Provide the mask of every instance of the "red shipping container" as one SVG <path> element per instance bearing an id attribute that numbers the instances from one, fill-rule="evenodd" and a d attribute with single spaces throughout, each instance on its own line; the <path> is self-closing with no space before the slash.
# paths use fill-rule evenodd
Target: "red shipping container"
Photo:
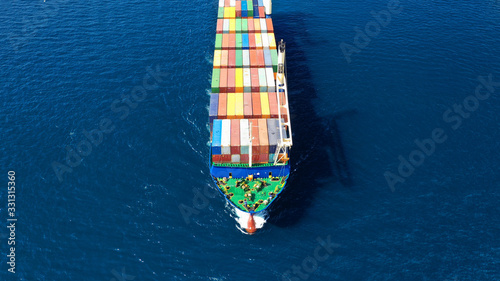
<path id="1" fill-rule="evenodd" d="M 269 154 L 259 154 L 259 162 L 257 163 L 268 163 L 269 161 Z"/>
<path id="2" fill-rule="evenodd" d="M 226 7 L 230 7 L 230 4 L 231 0 L 225 0 L 224 3 L 225 8 Z"/>
<path id="3" fill-rule="evenodd" d="M 221 156 L 221 162 L 224 163 L 231 163 L 231 155 L 229 154 L 224 154 L 222 155 Z"/>
<path id="4" fill-rule="evenodd" d="M 223 19 L 218 19 L 217 22 L 217 26 L 216 33 L 223 33 Z"/>
<path id="5" fill-rule="evenodd" d="M 221 53 L 221 58 L 220 67 L 223 68 L 227 68 L 228 66 L 228 61 L 229 51 L 227 50 L 222 50 Z"/>
<path id="6" fill-rule="evenodd" d="M 249 49 L 256 49 L 256 43 L 254 34 L 250 34 L 249 37 Z M 251 22 L 253 21 L 248 21 Z"/>
<path id="7" fill-rule="evenodd" d="M 253 112 L 252 105 L 252 94 L 250 93 L 244 93 L 244 118 L 251 118 L 252 116 L 252 110 Z"/>
<path id="8" fill-rule="evenodd" d="M 230 49 L 228 52 L 228 67 L 231 68 L 235 68 L 236 56 L 236 50 L 234 49 Z"/>
<path id="9" fill-rule="evenodd" d="M 232 119 L 231 122 L 231 132 L 230 130 L 231 135 L 230 146 L 231 154 L 240 154 L 240 120 L 238 119 Z"/>
<path id="10" fill-rule="evenodd" d="M 259 10 L 258 8 L 259 13 L 259 17 L 261 18 L 265 18 L 266 16 L 265 12 L 265 8 L 263 6 L 259 6 Z"/>
<path id="11" fill-rule="evenodd" d="M 252 68 L 250 69 L 251 73 L 251 91 L 254 92 L 260 92 L 259 76 L 258 69 L 256 68 Z M 259 101 L 260 103 L 260 100 Z M 255 111 L 255 108 L 254 109 Z"/>
<path id="12" fill-rule="evenodd" d="M 258 154 L 252 154 L 252 162 L 255 163 L 259 163 L 260 158 Z"/>
<path id="13" fill-rule="evenodd" d="M 273 23 L 271 18 L 266 18 L 267 32 L 270 33 L 274 33 Z"/>
<path id="14" fill-rule="evenodd" d="M 248 29 L 248 33 L 254 33 L 255 31 L 254 23 L 253 18 L 248 18 L 248 23 L 247 25 Z M 248 36 L 251 37 L 253 36 Z"/>
<path id="15" fill-rule="evenodd" d="M 229 49 L 236 49 L 236 34 L 234 33 L 230 33 L 229 36 Z"/>
<path id="16" fill-rule="evenodd" d="M 221 163 L 221 155 L 212 155 L 212 160 L 213 162 L 218 164 Z"/>
<path id="17" fill-rule="evenodd" d="M 219 97 L 218 112 L 218 119 L 226 119 L 227 117 L 227 94 L 225 93 L 219 93 Z"/>
<path id="18" fill-rule="evenodd" d="M 249 161 L 249 154 L 241 154 L 241 162 L 244 163 L 248 163 Z"/>
<path id="19" fill-rule="evenodd" d="M 227 73 L 228 69 L 226 68 L 221 68 L 220 71 L 220 82 L 219 80 L 220 86 L 220 93 L 227 93 L 227 83 L 228 77 L 227 78 L 228 71 Z M 219 107 L 220 109 L 220 104 Z"/>
<path id="20" fill-rule="evenodd" d="M 258 121 L 254 119 L 250 120 L 249 119 L 249 124 L 252 134 L 252 154 L 256 156 L 259 154 L 260 154 L 260 145 L 259 126 Z M 258 161 L 258 156 L 257 159 Z"/>
<path id="21" fill-rule="evenodd" d="M 260 93 L 256 92 L 258 93 L 252 93 L 252 106 L 253 118 L 262 118 L 261 104 L 260 97 Z M 220 104 L 219 105 L 220 107 Z"/>
<path id="22" fill-rule="evenodd" d="M 278 118 L 278 109 L 277 96 L 276 92 L 271 92 L 269 93 L 268 94 L 269 98 L 270 114 L 271 118 Z"/>
<path id="23" fill-rule="evenodd" d="M 263 49 L 258 49 L 256 50 L 257 58 L 257 67 L 261 68 L 265 67 L 265 62 Z"/>
<path id="24" fill-rule="evenodd" d="M 241 5 L 241 1 L 236 1 L 236 17 L 238 18 L 242 16 L 241 10 L 242 11 Z"/>
<path id="25" fill-rule="evenodd" d="M 235 91 L 235 68 L 228 68 L 227 71 L 227 92 L 230 93 L 234 93 Z"/>

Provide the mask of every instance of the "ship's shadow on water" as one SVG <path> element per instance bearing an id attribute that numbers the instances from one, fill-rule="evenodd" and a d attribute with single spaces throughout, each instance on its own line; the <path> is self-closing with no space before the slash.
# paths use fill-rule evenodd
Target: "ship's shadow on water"
<path id="1" fill-rule="evenodd" d="M 342 117 L 347 118 L 351 112 L 333 112 L 329 117 L 321 117 L 314 111 L 315 107 L 314 103 L 317 98 L 317 94 L 306 55 L 308 47 L 322 42 L 312 42 L 308 37 L 307 28 L 303 19 L 308 15 L 300 14 L 275 14 L 273 19 L 277 41 L 282 37 L 287 44 L 287 66 L 289 97 L 294 144 L 291 151 L 291 157 L 292 173 L 285 190 L 270 209 L 268 222 L 279 227 L 286 227 L 298 223 L 315 200 L 321 200 L 316 195 L 319 189 L 334 186 L 351 187 L 353 183 L 342 141 L 340 121 Z M 335 89 L 331 89 L 330 95 L 335 95 Z"/>

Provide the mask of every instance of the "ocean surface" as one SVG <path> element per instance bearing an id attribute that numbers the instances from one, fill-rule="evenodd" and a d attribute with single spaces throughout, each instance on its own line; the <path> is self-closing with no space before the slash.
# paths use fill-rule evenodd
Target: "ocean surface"
<path id="1" fill-rule="evenodd" d="M 272 208 L 264 228 L 253 236 L 243 234 L 238 228 L 234 215 L 211 181 L 208 166 L 208 105 L 218 1 L 140 0 L 6 0 L 0 2 L 0 112 L 0 221 L 0 280 L 373 280 L 500 280 L 500 2 L 496 0 L 447 0 L 356 1 L 273 1 L 276 36 L 287 43 L 287 66 L 294 137 L 291 178 L 287 189 Z M 16 197 L 15 274 L 9 272 L 7 173 L 15 170 Z"/>

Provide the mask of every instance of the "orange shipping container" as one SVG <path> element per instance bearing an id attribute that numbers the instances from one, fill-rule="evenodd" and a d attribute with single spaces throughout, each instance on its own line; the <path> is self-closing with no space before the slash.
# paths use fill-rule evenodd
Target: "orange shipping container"
<path id="1" fill-rule="evenodd" d="M 244 93 L 244 118 L 251 118 L 252 116 L 252 94 L 250 93 Z"/>
<path id="2" fill-rule="evenodd" d="M 232 155 L 236 154 L 240 154 L 240 120 L 236 119 L 232 119 L 234 120 L 231 120 L 231 129 L 230 134 L 231 132 L 230 143 L 230 150 Z"/>
<path id="3" fill-rule="evenodd" d="M 262 118 L 261 108 L 260 93 L 252 93 L 252 111 L 253 115 L 252 118 Z"/>
<path id="4" fill-rule="evenodd" d="M 273 23 L 271 18 L 266 18 L 266 21 L 268 33 L 274 33 Z"/>
<path id="5" fill-rule="evenodd" d="M 227 71 L 227 92 L 232 93 L 236 92 L 235 91 L 235 69 L 233 68 L 228 68 Z"/>
<path id="6" fill-rule="evenodd" d="M 229 49 L 229 34 L 225 33 L 223 34 L 222 45 L 222 49 L 225 50 Z"/>
<path id="7" fill-rule="evenodd" d="M 235 49 L 236 47 L 236 34 L 234 33 L 230 33 L 229 35 L 228 33 L 229 40 L 229 44 L 228 48 L 231 49 Z"/>
<path id="8" fill-rule="evenodd" d="M 226 119 L 227 115 L 227 94 L 225 93 L 219 93 L 219 97 L 218 112 L 218 119 Z"/>
<path id="9" fill-rule="evenodd" d="M 268 154 L 269 152 L 269 144 L 267 126 L 267 120 L 265 119 L 258 119 L 259 129 L 259 138 L 260 148 L 261 146 L 259 154 Z M 266 163 L 268 160 L 268 156 L 265 161 Z"/>
<path id="10" fill-rule="evenodd" d="M 227 68 L 228 64 L 228 50 L 222 50 L 221 53 L 220 67 L 223 68 Z"/>
<path id="11" fill-rule="evenodd" d="M 254 92 L 260 92 L 260 88 L 259 77 L 258 68 L 251 68 L 251 91 Z M 222 89 L 221 90 L 222 92 Z"/>
<path id="12" fill-rule="evenodd" d="M 259 6 L 258 10 L 259 12 L 259 17 L 261 18 L 265 18 L 266 16 L 265 12 L 265 8 L 263 6 Z"/>
<path id="13" fill-rule="evenodd" d="M 265 67 L 265 62 L 264 53 L 262 49 L 257 49 L 256 52 L 257 58 L 257 62 L 256 66 L 260 68 Z"/>
<path id="14" fill-rule="evenodd" d="M 227 70 L 229 69 L 225 68 L 221 68 L 220 71 L 220 92 L 223 93 L 227 93 L 227 73 L 228 75 Z"/>
<path id="15" fill-rule="evenodd" d="M 250 19 L 249 17 L 248 22 L 248 33 L 254 33 L 255 31 L 254 22 L 251 17 Z"/>
<path id="16" fill-rule="evenodd" d="M 276 92 L 270 92 L 269 95 L 270 118 L 278 118 L 278 111 L 277 96 Z"/>
<path id="17" fill-rule="evenodd" d="M 249 34 L 249 49 L 256 49 L 256 43 L 254 34 Z"/>
<path id="18" fill-rule="evenodd" d="M 258 63 L 257 52 L 257 50 L 250 50 L 250 67 L 257 67 Z"/>
<path id="19" fill-rule="evenodd" d="M 252 119 L 253 120 L 249 120 L 249 122 L 252 134 L 252 153 L 253 155 L 257 155 L 260 154 L 260 140 L 259 127 L 258 120 Z"/>

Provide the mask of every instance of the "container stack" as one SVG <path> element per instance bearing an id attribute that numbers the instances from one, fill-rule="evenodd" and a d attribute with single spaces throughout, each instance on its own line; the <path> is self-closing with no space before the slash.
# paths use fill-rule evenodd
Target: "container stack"
<path id="1" fill-rule="evenodd" d="M 250 150 L 253 163 L 265 163 L 274 162 L 274 155 L 279 136 L 279 115 L 276 82 L 278 59 L 276 41 L 272 19 L 266 16 L 263 0 L 219 0 L 218 17 L 217 21 L 209 116 L 210 126 L 212 133 L 212 160 L 215 164 L 232 163 L 237 164 L 249 162 Z M 282 107 L 281 112 L 281 118 L 286 119 L 287 115 Z M 284 95 L 280 92 L 280 101 L 284 103 Z"/>

